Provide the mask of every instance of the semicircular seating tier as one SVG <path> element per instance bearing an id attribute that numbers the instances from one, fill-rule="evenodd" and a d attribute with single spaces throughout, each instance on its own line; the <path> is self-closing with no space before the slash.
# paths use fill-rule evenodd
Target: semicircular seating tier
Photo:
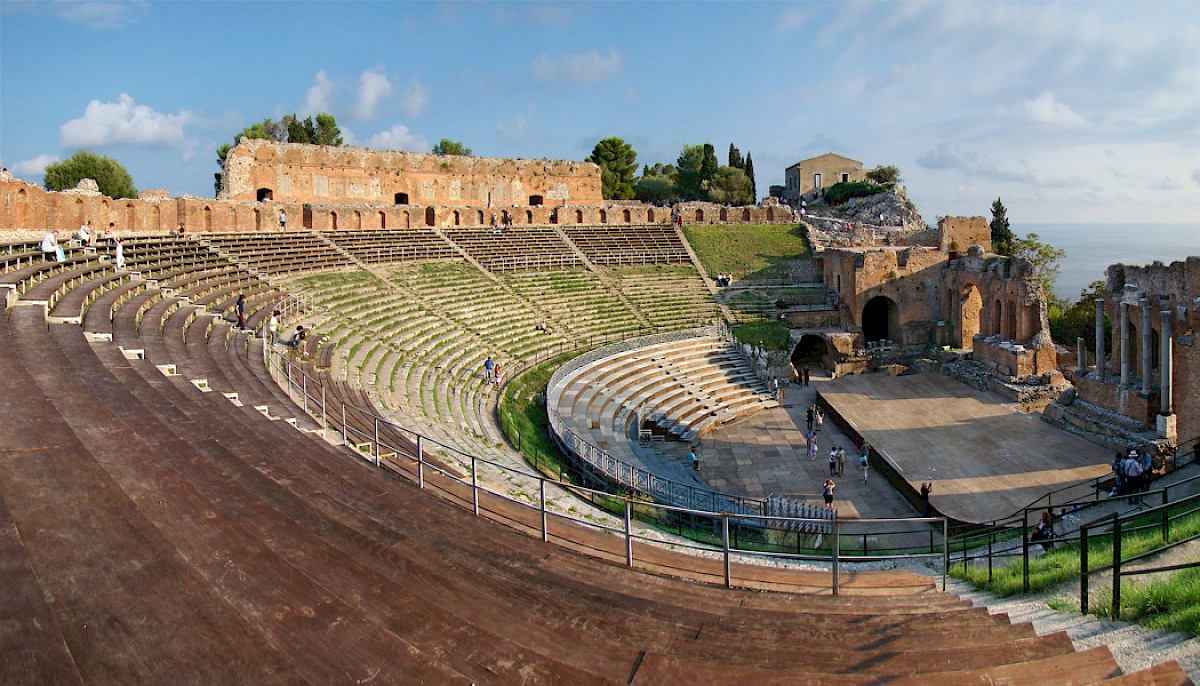
<path id="1" fill-rule="evenodd" d="M 1106 646 L 1076 652 L 1065 632 L 1044 636 L 933 588 L 932 579 L 903 571 L 841 572 L 841 595 L 829 596 L 829 573 L 732 563 L 732 572 L 747 588 L 729 589 L 646 573 L 654 569 L 698 581 L 721 583 L 722 560 L 688 555 L 637 541 L 638 567 L 625 566 L 625 540 L 565 514 L 550 515 L 548 542 L 536 535 L 545 514 L 485 491 L 473 515 L 471 486 L 429 469 L 420 490 L 408 458 L 369 468 L 359 449 L 328 438 L 307 407 L 274 382 L 263 363 L 264 340 L 251 332 L 286 296 L 259 276 L 194 242 L 151 236 L 126 239 L 127 270 L 114 267 L 110 245 L 88 253 L 72 247 L 64 264 L 47 262 L 25 245 L 13 246 L 13 266 L 0 276 L 10 293 L 0 331 L 0 581 L 0 682 L 6 685 L 172 683 L 539 683 L 584 684 L 740 683 L 935 684 L 1187 684 L 1187 676 L 1172 662 L 1124 677 Z M 239 329 L 230 309 L 236 293 L 247 293 L 246 327 Z"/>

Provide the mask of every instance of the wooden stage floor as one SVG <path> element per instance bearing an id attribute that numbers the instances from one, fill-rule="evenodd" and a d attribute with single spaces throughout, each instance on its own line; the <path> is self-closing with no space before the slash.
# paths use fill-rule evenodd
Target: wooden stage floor
<path id="1" fill-rule="evenodd" d="M 931 502 L 940 513 L 963 521 L 982 522 L 1011 515 L 1047 492 L 1109 473 L 1111 456 L 1108 450 L 1044 422 L 1038 414 L 1021 413 L 1016 405 L 995 394 L 981 392 L 940 374 L 933 373 L 899 377 L 880 374 L 848 376 L 821 384 L 820 393 L 915 489 L 927 480 L 933 483 Z M 1093 489 L 1080 487 L 1071 494 L 1091 494 Z"/>

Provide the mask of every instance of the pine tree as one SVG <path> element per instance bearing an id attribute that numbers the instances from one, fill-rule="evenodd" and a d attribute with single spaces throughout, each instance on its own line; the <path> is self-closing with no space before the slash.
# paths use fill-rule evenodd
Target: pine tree
<path id="1" fill-rule="evenodd" d="M 758 198 L 752 158 L 752 155 L 748 152 L 745 157 L 745 162 L 744 171 L 747 177 L 749 178 L 751 187 L 751 203 L 757 203 L 757 198 Z"/>
<path id="2" fill-rule="evenodd" d="M 728 166 L 737 169 L 745 169 L 745 162 L 738 148 L 731 142 L 729 149 L 728 156 Z"/>
<path id="3" fill-rule="evenodd" d="M 711 188 L 719 169 L 719 164 L 715 155 L 715 147 L 709 143 L 703 144 L 703 153 L 700 171 L 700 178 L 706 197 L 708 188 Z"/>
<path id="4" fill-rule="evenodd" d="M 1006 210 L 999 197 L 991 205 L 992 219 L 990 223 L 992 248 L 995 253 L 1003 255 L 1012 255 L 1016 240 L 1011 230 Z"/>

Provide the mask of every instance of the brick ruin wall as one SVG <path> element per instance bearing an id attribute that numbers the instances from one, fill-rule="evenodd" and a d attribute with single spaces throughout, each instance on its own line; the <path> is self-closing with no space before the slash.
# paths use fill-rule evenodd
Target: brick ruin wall
<path id="1" fill-rule="evenodd" d="M 600 167 L 590 162 L 490 158 L 383 151 L 351 147 L 336 147 L 244 139 L 228 153 L 222 173 L 219 200 L 256 201 L 269 192 L 271 199 L 288 202 L 404 204 L 423 206 L 484 207 L 602 205 Z"/>
<path id="2" fill-rule="evenodd" d="M 1139 421 L 1148 429 L 1153 429 L 1160 405 L 1162 311 L 1171 312 L 1172 404 L 1176 418 L 1177 438 L 1185 450 L 1200 437 L 1200 257 L 1192 256 L 1168 265 L 1160 262 L 1145 266 L 1113 265 L 1107 269 L 1104 303 L 1105 317 L 1112 326 L 1112 334 L 1105 341 L 1104 374 L 1081 377 L 1076 380 L 1079 397 L 1088 402 Z M 1143 302 L 1147 302 L 1154 339 L 1150 393 L 1142 393 L 1142 350 Z M 1120 383 L 1121 360 L 1119 314 L 1121 306 L 1127 306 L 1131 343 L 1129 383 L 1123 387 Z"/>

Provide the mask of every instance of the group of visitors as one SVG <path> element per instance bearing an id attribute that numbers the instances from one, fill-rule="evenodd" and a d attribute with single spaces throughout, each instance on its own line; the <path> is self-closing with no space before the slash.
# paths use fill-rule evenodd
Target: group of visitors
<path id="1" fill-rule="evenodd" d="M 802 369 L 797 372 L 797 384 L 804 387 L 808 387 L 810 383 L 810 371 L 808 365 L 805 365 Z"/>
<path id="2" fill-rule="evenodd" d="M 731 286 L 733 278 L 732 274 L 718 273 L 716 277 L 715 282 L 718 287 L 727 287 Z"/>
<path id="3" fill-rule="evenodd" d="M 829 472 L 830 476 L 840 476 L 844 475 L 844 470 L 846 458 L 845 449 L 838 446 L 834 446 L 830 448 L 829 457 Z"/>
<path id="4" fill-rule="evenodd" d="M 824 419 L 824 412 L 814 403 L 808 407 L 806 411 L 807 429 L 808 432 L 818 432 L 822 430 Z"/>
<path id="5" fill-rule="evenodd" d="M 492 357 L 488 356 L 484 363 L 484 380 L 485 384 L 492 384 L 498 389 L 502 382 L 504 371 L 503 366 L 499 363 L 493 361 Z"/>
<path id="6" fill-rule="evenodd" d="M 111 243 L 114 247 L 114 258 L 116 269 L 125 269 L 125 257 L 122 243 L 116 233 L 115 223 L 110 222 L 106 228 L 102 236 L 98 236 L 96 231 L 92 226 L 90 220 L 86 220 L 72 238 L 78 240 L 83 247 L 94 248 L 99 243 Z M 46 259 L 58 262 L 64 262 L 66 258 L 65 250 L 59 242 L 60 231 L 54 230 L 45 235 L 40 244 L 40 249 Z"/>
<path id="7" fill-rule="evenodd" d="M 776 376 L 773 375 L 769 377 L 767 384 L 769 392 L 774 400 L 781 402 L 783 402 L 784 397 L 784 393 L 779 380 Z"/>
<path id="8" fill-rule="evenodd" d="M 1127 453 L 1117 452 L 1111 466 L 1117 484 L 1110 495 L 1126 495 L 1128 503 L 1141 505 L 1141 493 L 1148 490 L 1150 479 L 1153 473 L 1153 459 L 1148 450 L 1143 450 L 1140 455 L 1136 449 L 1130 448 Z"/>

